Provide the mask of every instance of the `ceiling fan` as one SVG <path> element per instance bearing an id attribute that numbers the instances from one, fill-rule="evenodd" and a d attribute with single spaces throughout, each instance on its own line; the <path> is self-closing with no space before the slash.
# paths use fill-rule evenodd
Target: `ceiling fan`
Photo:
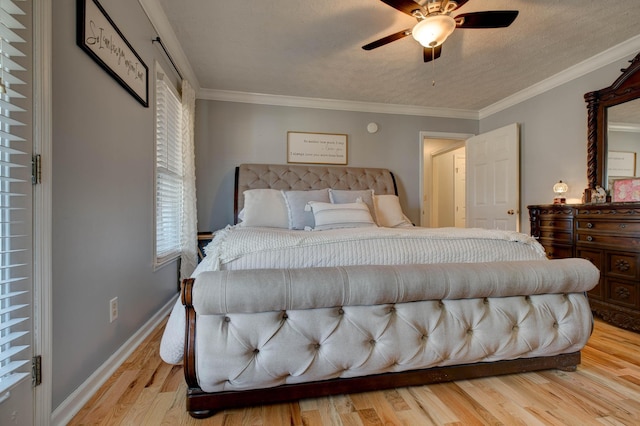
<path id="1" fill-rule="evenodd" d="M 365 50 L 371 50 L 411 35 L 424 47 L 424 62 L 428 62 L 436 59 L 441 56 L 442 44 L 451 33 L 457 28 L 498 28 L 507 27 L 518 17 L 518 11 L 506 10 L 473 12 L 460 14 L 454 17 L 450 17 L 451 13 L 466 4 L 468 0 L 429 0 L 423 5 L 419 4 L 412 0 L 380 0 L 388 5 L 417 19 L 418 23 L 413 27 L 379 39 L 362 47 Z"/>

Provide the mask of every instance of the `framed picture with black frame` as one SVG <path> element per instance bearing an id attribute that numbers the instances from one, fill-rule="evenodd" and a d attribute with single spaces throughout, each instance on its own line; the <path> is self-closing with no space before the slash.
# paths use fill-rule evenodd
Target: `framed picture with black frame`
<path id="1" fill-rule="evenodd" d="M 148 87 L 149 71 L 147 66 L 127 40 L 97 0 L 77 0 L 77 44 L 90 56 L 125 89 L 145 107 L 148 107 Z"/>

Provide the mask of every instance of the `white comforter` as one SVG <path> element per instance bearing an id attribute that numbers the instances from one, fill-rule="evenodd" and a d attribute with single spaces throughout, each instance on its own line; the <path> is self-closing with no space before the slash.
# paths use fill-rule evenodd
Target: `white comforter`
<path id="1" fill-rule="evenodd" d="M 296 231 L 273 228 L 256 228 L 237 226 L 231 226 L 216 232 L 214 240 L 207 246 L 205 258 L 194 272 L 194 277 L 206 270 L 227 270 L 269 268 L 300 268 L 332 266 L 409 264 L 428 263 L 482 262 L 520 260 L 537 260 L 545 258 L 544 249 L 534 238 L 521 233 L 499 230 L 448 228 L 356 228 L 321 231 Z"/>

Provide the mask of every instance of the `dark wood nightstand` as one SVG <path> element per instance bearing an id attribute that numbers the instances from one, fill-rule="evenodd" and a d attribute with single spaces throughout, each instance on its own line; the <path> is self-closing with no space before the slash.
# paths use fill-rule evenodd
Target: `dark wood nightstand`
<path id="1" fill-rule="evenodd" d="M 204 252 L 204 248 L 213 240 L 214 233 L 209 231 L 203 232 L 198 232 L 198 239 L 197 243 L 198 249 L 198 264 L 205 256 Z"/>

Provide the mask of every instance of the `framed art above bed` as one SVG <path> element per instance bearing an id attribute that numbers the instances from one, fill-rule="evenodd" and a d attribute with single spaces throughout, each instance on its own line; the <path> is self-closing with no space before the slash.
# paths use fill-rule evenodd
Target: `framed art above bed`
<path id="1" fill-rule="evenodd" d="M 348 163 L 347 152 L 348 135 L 344 134 L 308 133 L 289 131 L 287 135 L 287 163 L 328 164 L 346 165 Z"/>

